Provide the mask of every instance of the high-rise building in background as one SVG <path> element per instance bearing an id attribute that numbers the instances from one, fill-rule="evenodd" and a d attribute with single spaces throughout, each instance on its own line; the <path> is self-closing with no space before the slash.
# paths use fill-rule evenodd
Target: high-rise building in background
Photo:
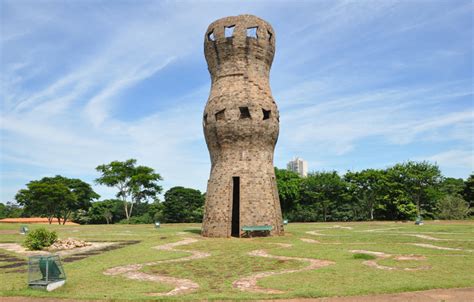
<path id="1" fill-rule="evenodd" d="M 294 172 L 298 173 L 301 177 L 306 177 L 307 175 L 308 170 L 308 166 L 306 161 L 297 157 L 287 163 L 287 169 Z"/>

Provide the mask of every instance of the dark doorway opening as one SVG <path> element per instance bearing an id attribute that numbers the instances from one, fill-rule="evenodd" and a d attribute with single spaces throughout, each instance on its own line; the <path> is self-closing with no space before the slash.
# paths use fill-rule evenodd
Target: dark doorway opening
<path id="1" fill-rule="evenodd" d="M 232 209 L 231 230 L 231 236 L 236 237 L 240 237 L 240 177 L 233 177 L 233 192 Z"/>

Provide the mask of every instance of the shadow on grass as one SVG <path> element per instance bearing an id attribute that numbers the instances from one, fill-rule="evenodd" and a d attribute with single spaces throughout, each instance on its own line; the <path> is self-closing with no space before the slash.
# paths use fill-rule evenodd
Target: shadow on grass
<path id="1" fill-rule="evenodd" d="M 196 234 L 201 235 L 201 230 L 199 229 L 186 229 L 182 231 L 192 233 Z"/>

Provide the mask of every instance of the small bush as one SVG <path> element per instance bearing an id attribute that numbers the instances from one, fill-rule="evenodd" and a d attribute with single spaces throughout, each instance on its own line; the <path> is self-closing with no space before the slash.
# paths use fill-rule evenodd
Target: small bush
<path id="1" fill-rule="evenodd" d="M 151 214 L 146 213 L 140 216 L 136 216 L 130 217 L 130 220 L 124 219 L 118 222 L 120 224 L 149 224 L 154 223 L 154 221 L 150 215 Z"/>
<path id="2" fill-rule="evenodd" d="M 376 257 L 372 255 L 361 253 L 357 253 L 353 255 L 353 258 L 356 259 L 371 260 L 376 259 Z"/>
<path id="3" fill-rule="evenodd" d="M 440 213 L 439 216 L 440 219 L 464 219 L 468 217 L 471 211 L 468 204 L 461 196 L 457 195 L 447 195 L 440 200 L 438 204 L 438 208 Z"/>
<path id="4" fill-rule="evenodd" d="M 57 239 L 57 233 L 54 231 L 48 231 L 47 229 L 43 228 L 39 228 L 35 230 L 34 230 L 29 233 L 28 234 L 23 245 L 27 248 L 31 250 L 42 250 L 43 248 L 51 246 Z"/>

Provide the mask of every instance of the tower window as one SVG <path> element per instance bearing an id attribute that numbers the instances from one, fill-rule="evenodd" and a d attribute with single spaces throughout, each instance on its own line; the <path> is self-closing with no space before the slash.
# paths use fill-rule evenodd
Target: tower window
<path id="1" fill-rule="evenodd" d="M 239 107 L 240 111 L 240 119 L 244 119 L 251 118 L 250 111 L 249 113 L 249 108 L 247 107 Z"/>
<path id="2" fill-rule="evenodd" d="M 263 115 L 263 120 L 266 120 L 270 118 L 271 114 L 271 110 L 268 110 L 262 109 Z"/>
<path id="3" fill-rule="evenodd" d="M 216 121 L 223 120 L 225 120 L 225 109 L 223 109 L 219 111 L 215 114 Z"/>
<path id="4" fill-rule="evenodd" d="M 247 37 L 254 38 L 258 38 L 257 31 L 258 27 L 250 27 L 248 28 L 247 29 Z"/>
<path id="5" fill-rule="evenodd" d="M 225 35 L 225 37 L 228 38 L 233 37 L 233 36 L 235 25 L 231 25 L 229 26 L 225 26 L 225 31 L 224 29 Z"/>
<path id="6" fill-rule="evenodd" d="M 207 37 L 208 41 L 215 41 L 215 38 L 214 31 L 212 31 L 208 33 Z"/>
<path id="7" fill-rule="evenodd" d="M 207 124 L 207 114 L 205 114 L 203 118 L 203 125 L 206 126 Z"/>
<path id="8" fill-rule="evenodd" d="M 267 30 L 268 36 L 268 40 L 271 41 L 272 39 L 272 33 L 271 32 Z"/>

